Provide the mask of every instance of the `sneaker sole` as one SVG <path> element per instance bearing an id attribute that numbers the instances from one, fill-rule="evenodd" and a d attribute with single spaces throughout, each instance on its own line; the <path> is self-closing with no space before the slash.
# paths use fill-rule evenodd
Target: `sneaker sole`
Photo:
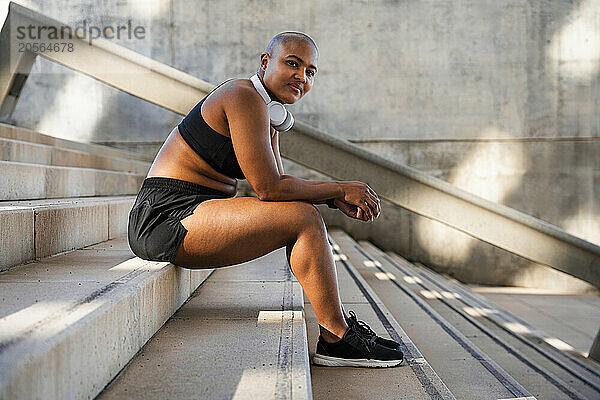
<path id="1" fill-rule="evenodd" d="M 369 367 L 382 368 L 399 366 L 403 361 L 403 359 L 397 360 L 388 360 L 358 359 L 346 359 L 322 355 L 316 354 L 313 357 L 313 364 L 324 366 L 338 366 L 365 367 Z"/>

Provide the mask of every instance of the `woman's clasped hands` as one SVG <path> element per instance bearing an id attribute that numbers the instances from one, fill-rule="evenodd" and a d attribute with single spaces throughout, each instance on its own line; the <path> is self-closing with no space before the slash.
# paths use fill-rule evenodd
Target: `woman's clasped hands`
<path id="1" fill-rule="evenodd" d="M 367 221 L 372 221 L 380 215 L 380 201 L 375 191 L 366 184 L 359 181 L 336 181 L 342 188 L 345 196 L 334 199 L 334 203 L 343 213 L 352 218 Z"/>

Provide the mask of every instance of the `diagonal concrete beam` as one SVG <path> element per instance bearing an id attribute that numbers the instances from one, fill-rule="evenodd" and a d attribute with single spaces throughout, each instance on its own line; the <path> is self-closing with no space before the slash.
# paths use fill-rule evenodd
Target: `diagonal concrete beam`
<path id="1" fill-rule="evenodd" d="M 0 63 L 0 105 L 7 104 L 4 108 L 8 110 L 15 100 L 14 96 L 7 96 L 12 89 L 13 94 L 18 91 L 12 83 L 20 76 L 27 76 L 37 55 L 94 78 L 106 84 L 184 116 L 198 101 L 215 87 L 211 84 L 107 40 L 99 38 L 93 40 L 91 46 L 88 39 L 80 39 L 76 36 L 58 41 L 73 44 L 73 51 L 18 52 L 18 40 L 14 28 L 20 26 L 26 27 L 30 25 L 57 28 L 59 32 L 62 27 L 74 28 L 30 9 L 11 2 L 8 15 L 1 32 Z"/>
<path id="2" fill-rule="evenodd" d="M 392 162 L 361 147 L 297 121 L 291 133 L 282 134 L 280 141 L 282 156 L 337 179 L 360 180 L 367 182 L 384 198 L 396 205 L 445 224 L 476 238 L 535 262 L 549 266 L 600 287 L 600 247 L 574 236 L 555 226 L 505 206 L 488 201 L 410 167 Z M 48 59 L 88 75 L 104 83 L 182 115 L 186 113 L 215 86 L 105 40 L 97 39 L 90 46 L 87 41 L 74 38 L 73 43 L 78 47 L 76 52 L 39 53 Z M 11 3 L 8 17 L 23 23 L 63 26 L 63 24 L 24 7 Z M 1 89 L 10 86 L 15 70 L 5 67 L 8 57 L 0 53 L 0 105 L 4 102 L 8 91 Z"/>

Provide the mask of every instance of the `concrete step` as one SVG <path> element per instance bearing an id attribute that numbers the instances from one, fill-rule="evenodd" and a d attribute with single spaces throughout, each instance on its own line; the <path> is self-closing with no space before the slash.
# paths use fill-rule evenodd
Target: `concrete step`
<path id="1" fill-rule="evenodd" d="M 452 278 L 443 275 L 452 282 L 461 286 L 466 286 L 472 294 L 499 306 L 503 309 L 525 321 L 535 329 L 527 335 L 535 335 L 537 330 L 546 332 L 538 337 L 548 338 L 562 350 L 574 356 L 584 362 L 594 363 L 588 356 L 600 323 L 600 291 L 584 293 L 547 289 L 482 285 L 472 284 L 464 285 Z M 598 366 L 597 362 L 593 364 Z"/>
<path id="2" fill-rule="evenodd" d="M 0 137 L 0 160 L 17 162 L 70 167 L 78 167 L 125 172 L 137 174 L 147 174 L 150 167 L 151 163 L 144 161 L 133 160 L 111 156 L 100 155 L 83 151 L 64 148 L 56 146 L 28 142 L 26 141 L 3 138 Z"/>
<path id="3" fill-rule="evenodd" d="M 73 167 L 51 166 L 38 164 L 4 161 L 0 161 L 0 176 L 4 177 L 0 188 L 0 199 L 7 200 L 19 200 L 46 199 L 66 197 L 101 196 L 107 196 L 136 194 L 147 174 L 141 174 L 85 168 Z"/>
<path id="4" fill-rule="evenodd" d="M 538 354 L 541 360 L 546 359 L 550 364 L 540 362 L 541 366 L 553 373 L 559 378 L 569 383 L 574 390 L 584 394 L 600 397 L 600 365 L 592 360 L 575 356 L 562 349 L 570 347 L 557 338 L 550 335 L 532 325 L 474 292 L 465 285 L 451 281 L 420 264 L 414 264 L 423 280 L 431 283 L 433 289 L 442 292 L 450 292 L 458 294 L 456 305 L 460 306 L 463 311 L 501 337 L 518 349 L 523 348 Z M 536 361 L 532 357 L 530 361 Z M 588 389 L 594 389 L 591 393 Z"/>
<path id="5" fill-rule="evenodd" d="M 85 152 L 85 153 L 117 158 L 132 160 L 136 160 L 151 163 L 154 158 L 147 155 L 130 152 L 123 150 L 95 144 L 78 142 L 55 137 L 47 135 L 24 128 L 6 124 L 0 122 L 0 137 L 28 142 L 41 144 Z"/>
<path id="6" fill-rule="evenodd" d="M 375 248 L 369 249 L 368 255 L 350 236 L 340 230 L 334 230 L 330 233 L 340 247 L 340 251 L 356 268 L 362 277 L 372 288 L 388 308 L 394 317 L 403 327 L 435 371 L 453 394 L 460 399 L 501 399 L 517 397 L 532 397 L 526 390 L 466 337 L 459 332 L 423 301 L 412 293 L 408 286 L 412 280 L 395 279 L 397 275 L 384 270 L 386 261 L 381 258 L 381 252 Z"/>
<path id="7" fill-rule="evenodd" d="M 387 263 L 381 263 L 380 272 L 399 276 L 393 280 L 407 279 L 412 282 L 410 287 L 414 295 L 418 296 L 454 327 L 481 349 L 512 377 L 516 377 L 521 385 L 538 398 L 564 399 L 569 398 L 596 398 L 598 393 L 595 387 L 596 383 L 587 376 L 583 380 L 565 370 L 560 359 L 536 350 L 505 330 L 499 328 L 491 321 L 483 318 L 483 314 L 490 314 L 494 312 L 482 307 L 474 308 L 472 304 L 465 303 L 462 294 L 448 287 L 443 289 L 426 276 L 423 271 L 396 254 L 389 252 L 380 258 Z"/>
<path id="8" fill-rule="evenodd" d="M 32 398 L 57 399 L 92 398 L 100 392 L 144 344 L 185 301 L 196 288 L 205 280 L 212 270 L 191 271 L 166 263 L 144 261 L 134 256 L 128 246 L 126 236 L 79 250 L 25 265 L 0 273 L 0 394 L 1 399 Z"/>
<path id="9" fill-rule="evenodd" d="M 249 262 L 216 270 L 181 309 L 174 315 L 138 353 L 121 373 L 100 395 L 98 399 L 238 399 L 311 399 L 311 391 L 302 290 L 299 284 L 292 275 L 283 248 Z"/>
<path id="10" fill-rule="evenodd" d="M 110 197 L 69 198 L 25 201 L 0 201 L 0 224 L 3 228 L 0 232 L 0 270 L 5 270 L 14 266 L 53 255 L 98 243 L 127 234 L 128 215 L 135 201 L 136 196 L 116 196 Z"/>
<path id="11" fill-rule="evenodd" d="M 390 311 L 357 270 L 354 260 L 346 254 L 341 243 L 347 235 L 335 229 L 330 229 L 330 239 L 336 263 L 340 294 L 346 311 L 354 310 L 359 320 L 363 320 L 380 336 L 394 339 L 400 343 L 405 354 L 405 362 L 399 367 L 383 369 L 374 368 L 328 367 L 311 365 L 314 399 L 387 399 L 394 398 L 417 399 L 455 399 L 453 395 L 435 372 Z M 308 337 L 310 355 L 314 354 L 319 332 L 314 310 L 307 304 Z"/>

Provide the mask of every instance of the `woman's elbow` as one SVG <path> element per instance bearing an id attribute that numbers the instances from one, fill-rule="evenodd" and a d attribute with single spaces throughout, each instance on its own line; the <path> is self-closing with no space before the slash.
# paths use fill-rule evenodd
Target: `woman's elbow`
<path id="1" fill-rule="evenodd" d="M 261 201 L 278 201 L 279 199 L 278 192 L 276 188 L 276 185 L 272 184 L 270 185 L 265 185 L 258 187 L 257 187 L 255 191 L 258 197 Z"/>
<path id="2" fill-rule="evenodd" d="M 259 200 L 264 201 L 276 201 L 276 197 L 273 192 L 273 191 L 265 189 L 260 189 L 262 190 L 256 191 L 257 197 L 258 195 Z"/>

